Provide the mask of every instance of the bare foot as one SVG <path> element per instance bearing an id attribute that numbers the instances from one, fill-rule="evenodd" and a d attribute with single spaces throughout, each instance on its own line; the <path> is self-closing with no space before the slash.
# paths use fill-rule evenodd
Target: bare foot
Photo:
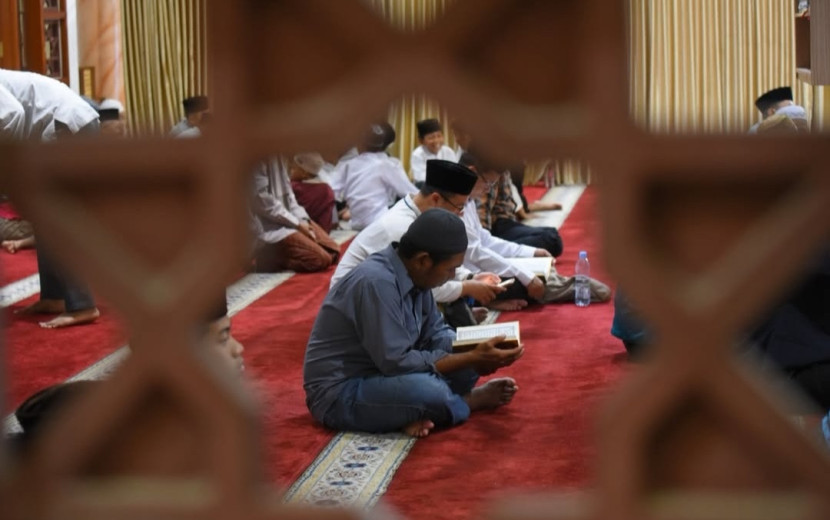
<path id="1" fill-rule="evenodd" d="M 97 308 L 92 308 L 70 313 L 63 313 L 49 321 L 45 322 L 40 322 L 40 326 L 44 328 L 51 329 L 61 328 L 93 322 L 101 315 Z"/>
<path id="2" fill-rule="evenodd" d="M 562 204 L 554 202 L 549 202 L 537 201 L 529 204 L 530 211 L 537 211 L 558 210 L 562 210 Z"/>
<path id="3" fill-rule="evenodd" d="M 403 430 L 404 433 L 413 437 L 420 438 L 426 437 L 429 434 L 430 430 L 434 428 L 434 423 L 429 420 L 420 420 L 412 423 L 404 427 Z"/>
<path id="4" fill-rule="evenodd" d="M 65 305 L 63 300 L 55 299 L 41 299 L 34 303 L 15 312 L 18 314 L 24 315 L 39 314 L 59 314 L 65 312 Z"/>
<path id="5" fill-rule="evenodd" d="M 471 393 L 466 396 L 465 400 L 472 411 L 496 408 L 510 403 L 519 388 L 514 379 L 508 377 L 491 380 L 484 384 L 473 389 Z"/>
<path id="6" fill-rule="evenodd" d="M 519 299 L 513 299 L 509 300 L 494 301 L 489 304 L 489 308 L 494 310 L 503 311 L 516 311 L 520 310 L 524 308 L 528 305 L 527 301 Z"/>
<path id="7" fill-rule="evenodd" d="M 488 317 L 489 311 L 486 307 L 473 307 L 472 311 L 475 321 L 480 324 L 482 322 Z"/>

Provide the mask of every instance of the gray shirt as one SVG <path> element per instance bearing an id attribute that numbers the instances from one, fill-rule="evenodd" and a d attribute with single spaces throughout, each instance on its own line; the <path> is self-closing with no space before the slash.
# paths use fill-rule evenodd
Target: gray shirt
<path id="1" fill-rule="evenodd" d="M 350 379 L 435 371 L 434 363 L 449 354 L 455 334 L 446 324 L 435 303 L 431 291 L 415 287 L 395 249 L 391 246 L 372 255 L 345 276 L 327 295 L 317 316 L 307 347 L 304 364 L 304 385 L 307 405 L 315 419 L 322 422 L 326 412 L 336 400 L 343 384 Z"/>

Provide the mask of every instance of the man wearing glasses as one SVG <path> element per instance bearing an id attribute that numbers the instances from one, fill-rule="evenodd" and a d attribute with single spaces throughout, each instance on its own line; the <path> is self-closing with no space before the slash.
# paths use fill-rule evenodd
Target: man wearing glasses
<path id="1" fill-rule="evenodd" d="M 470 194 L 477 182 L 477 176 L 467 168 L 451 161 L 434 159 L 427 161 L 425 183 L 417 194 L 407 196 L 399 201 L 386 213 L 364 230 L 353 240 L 337 267 L 331 281 L 331 287 L 370 255 L 387 247 L 393 242 L 398 241 L 415 219 L 422 213 L 431 208 L 442 208 L 462 217 Z M 464 297 L 470 297 L 483 304 L 487 304 L 494 300 L 497 295 L 506 289 L 497 285 L 501 279 L 491 273 L 480 273 L 474 276 L 468 270 L 460 269 L 455 279 L 433 289 L 434 298 L 439 303 L 447 303 L 454 302 Z"/>

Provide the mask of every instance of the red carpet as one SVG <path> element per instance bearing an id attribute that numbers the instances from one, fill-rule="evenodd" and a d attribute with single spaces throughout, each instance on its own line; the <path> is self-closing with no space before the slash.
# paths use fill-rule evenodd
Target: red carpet
<path id="1" fill-rule="evenodd" d="M 317 312 L 327 291 L 333 269 L 325 273 L 296 275 L 235 316 L 232 325 L 234 337 L 245 346 L 246 375 L 252 379 L 262 399 L 264 438 L 266 461 L 265 465 L 269 480 L 283 487 L 295 481 L 333 436 L 332 432 L 316 424 L 306 408 L 302 380 L 302 366 L 306 344 Z"/>
<path id="2" fill-rule="evenodd" d="M 63 381 L 104 357 L 126 342 L 124 330 L 113 309 L 98 303 L 102 315 L 96 322 L 87 325 L 51 330 L 42 328 L 37 324 L 50 316 L 14 316 L 13 311 L 34 302 L 38 297 L 35 296 L 3 310 L 7 372 L 9 376 L 9 386 L 4 413 L 8 413 L 19 405 L 26 397 L 43 388 Z"/>
<path id="3" fill-rule="evenodd" d="M 546 194 L 548 190 L 543 183 L 536 183 L 538 184 L 524 186 L 522 191 L 529 204 L 538 200 L 542 198 Z"/>
<path id="4" fill-rule="evenodd" d="M 625 370 L 623 346 L 609 334 L 613 304 L 592 304 L 584 309 L 565 304 L 540 306 L 520 312 L 502 314 L 500 321 L 520 320 L 526 354 L 516 365 L 497 374 L 514 376 L 521 387 L 515 401 L 501 410 L 476 414 L 465 424 L 450 430 L 436 433 L 417 443 L 395 477 L 384 499 L 409 518 L 462 519 L 477 518 L 484 500 L 514 490 L 535 490 L 552 487 L 574 489 L 589 485 L 594 455 L 593 442 L 593 422 L 598 402 Z M 561 230 L 566 251 L 558 261 L 558 270 L 570 276 L 580 248 L 588 251 L 593 276 L 608 282 L 601 260 L 601 246 L 595 220 L 596 192 L 587 190 Z"/>
<path id="5" fill-rule="evenodd" d="M 31 275 L 37 273 L 37 264 L 36 253 L 34 249 L 25 249 L 14 254 L 10 254 L 4 250 L 0 250 L 0 287 Z"/>

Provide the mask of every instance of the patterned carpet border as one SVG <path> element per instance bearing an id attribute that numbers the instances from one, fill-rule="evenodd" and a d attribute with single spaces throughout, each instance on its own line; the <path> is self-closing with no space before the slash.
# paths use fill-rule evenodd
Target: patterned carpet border
<path id="1" fill-rule="evenodd" d="M 26 299 L 40 292 L 39 278 L 38 274 L 34 274 L 18 280 L 0 288 L 0 308 L 8 307 Z"/>
<path id="2" fill-rule="evenodd" d="M 283 500 L 287 503 L 304 504 L 322 507 L 349 507 L 372 508 L 386 491 L 396 471 L 408 454 L 416 439 L 399 433 L 373 435 L 350 432 L 336 434 L 335 437 L 286 493 Z"/>

